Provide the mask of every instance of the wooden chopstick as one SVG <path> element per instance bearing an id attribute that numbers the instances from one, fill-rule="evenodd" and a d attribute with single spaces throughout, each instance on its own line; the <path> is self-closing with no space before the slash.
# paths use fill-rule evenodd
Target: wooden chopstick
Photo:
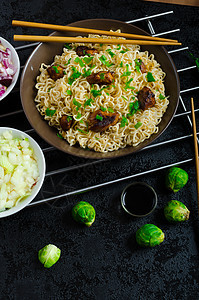
<path id="1" fill-rule="evenodd" d="M 120 39 L 92 38 L 71 37 L 53 36 L 42 36 L 22 35 L 14 35 L 13 37 L 15 41 L 21 41 L 42 42 L 48 42 L 69 43 L 73 43 L 71 42 L 78 43 L 93 43 L 114 44 L 127 44 L 146 45 L 181 45 L 181 43 L 167 42 L 156 41 L 150 40 L 128 40 Z"/>
<path id="2" fill-rule="evenodd" d="M 99 30 L 95 29 L 83 28 L 68 26 L 57 25 L 41 23 L 13 20 L 12 23 L 13 26 L 29 27 L 38 28 L 49 29 L 59 31 L 73 31 L 83 33 L 88 33 L 104 35 L 120 37 L 123 37 L 133 39 L 139 39 L 150 40 L 170 42 L 177 43 L 178 41 L 176 40 L 161 38 L 149 36 L 132 34 L 126 33 L 122 33 L 109 31 Z"/>
<path id="3" fill-rule="evenodd" d="M 191 99 L 191 103 L 192 117 L 193 133 L 194 141 L 195 157 L 196 176 L 196 181 L 197 193 L 198 209 L 198 215 L 199 213 L 199 166 L 198 149 L 198 144 L 197 139 L 196 124 L 195 117 L 194 106 L 194 102 L 192 97 Z"/>

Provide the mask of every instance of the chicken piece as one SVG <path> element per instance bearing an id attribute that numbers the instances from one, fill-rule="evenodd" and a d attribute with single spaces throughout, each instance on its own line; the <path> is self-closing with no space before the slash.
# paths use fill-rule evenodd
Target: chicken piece
<path id="1" fill-rule="evenodd" d="M 73 119 L 72 117 L 65 115 L 63 115 L 60 120 L 60 124 L 61 128 L 65 131 L 68 131 L 71 127 Z"/>
<path id="2" fill-rule="evenodd" d="M 119 113 L 110 113 L 105 111 L 105 112 L 101 110 L 98 110 L 91 113 L 88 119 L 89 123 L 89 128 L 91 131 L 98 132 L 102 132 L 109 128 L 111 126 L 115 125 L 118 121 L 119 117 Z"/>
<path id="3" fill-rule="evenodd" d="M 140 104 L 140 108 L 143 110 L 145 110 L 149 108 L 154 106 L 155 104 L 155 96 L 152 91 L 148 87 L 144 86 L 142 90 L 139 91 L 138 96 L 138 100 Z"/>
<path id="4" fill-rule="evenodd" d="M 110 84 L 114 82 L 114 72 L 106 71 L 101 71 L 97 73 L 93 73 L 86 78 L 89 83 L 92 84 L 96 84 L 94 83 L 101 85 L 106 85 Z"/>
<path id="5" fill-rule="evenodd" d="M 140 61 L 141 63 L 140 67 L 141 73 L 146 73 L 147 71 L 145 64 L 143 63 L 141 59 L 138 59 L 139 63 Z"/>
<path id="6" fill-rule="evenodd" d="M 80 56 L 91 55 L 91 56 L 95 54 L 99 53 L 97 49 L 86 47 L 88 46 L 79 46 L 76 48 L 76 52 L 78 56 Z"/>
<path id="7" fill-rule="evenodd" d="M 54 65 L 52 66 L 47 68 L 47 71 L 50 77 L 55 81 L 58 79 L 63 77 L 64 75 L 64 68 L 59 65 Z"/>

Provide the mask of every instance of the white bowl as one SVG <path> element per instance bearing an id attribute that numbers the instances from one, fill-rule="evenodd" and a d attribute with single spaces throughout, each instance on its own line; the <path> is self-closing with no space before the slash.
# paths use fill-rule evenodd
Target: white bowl
<path id="1" fill-rule="evenodd" d="M 1 136 L 3 132 L 7 131 L 11 131 L 14 138 L 28 138 L 32 149 L 33 149 L 37 159 L 39 171 L 39 179 L 35 185 L 32 189 L 32 191 L 31 195 L 26 198 L 13 207 L 4 211 L 0 212 L 0 218 L 9 216 L 21 210 L 25 207 L 35 198 L 42 186 L 44 180 L 46 168 L 45 159 L 42 151 L 40 147 L 34 139 L 27 134 L 19 130 L 13 128 L 5 127 L 0 127 L 0 134 Z"/>
<path id="2" fill-rule="evenodd" d="M 5 48 L 9 48 L 11 51 L 11 59 L 13 64 L 16 68 L 16 71 L 13 77 L 11 85 L 7 88 L 6 92 L 0 97 L 0 101 L 4 99 L 11 91 L 14 87 L 17 81 L 19 75 L 20 69 L 20 61 L 17 53 L 13 46 L 6 40 L 4 38 L 0 37 L 0 41 L 1 43 Z"/>

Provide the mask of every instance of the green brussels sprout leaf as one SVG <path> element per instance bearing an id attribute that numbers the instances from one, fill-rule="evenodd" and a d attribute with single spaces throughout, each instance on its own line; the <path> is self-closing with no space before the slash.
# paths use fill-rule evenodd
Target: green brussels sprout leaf
<path id="1" fill-rule="evenodd" d="M 93 206 L 87 202 L 83 201 L 79 201 L 73 208 L 72 211 L 72 215 L 75 221 L 82 223 L 89 227 L 92 225 L 95 220 L 95 214 L 96 216 L 95 210 Z"/>
<path id="2" fill-rule="evenodd" d="M 38 254 L 38 258 L 40 262 L 44 265 L 45 268 L 49 268 L 53 265 L 59 260 L 61 252 L 61 250 L 54 245 L 50 244 L 48 245 L 47 245 L 40 250 L 39 250 Z"/>
<path id="3" fill-rule="evenodd" d="M 172 200 L 168 202 L 164 209 L 164 213 L 165 217 L 168 221 L 173 223 L 182 222 L 188 220 L 189 218 L 190 211 L 188 209 L 182 202 L 176 200 Z"/>
<path id="4" fill-rule="evenodd" d="M 175 193 L 179 191 L 180 189 L 184 187 L 188 180 L 188 176 L 187 172 L 180 168 L 176 167 L 173 167 L 169 169 L 166 176 L 166 186 L 167 188 Z"/>
<path id="5" fill-rule="evenodd" d="M 164 234 L 161 229 L 156 226 L 152 224 L 146 224 L 137 230 L 136 235 L 136 240 L 139 245 L 145 247 L 153 247 L 163 242 L 164 238 Z"/>

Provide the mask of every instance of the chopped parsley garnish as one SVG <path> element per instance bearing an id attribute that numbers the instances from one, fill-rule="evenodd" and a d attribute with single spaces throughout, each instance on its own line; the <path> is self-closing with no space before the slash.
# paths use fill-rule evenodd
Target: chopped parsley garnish
<path id="1" fill-rule="evenodd" d="M 76 128 L 78 131 L 84 134 L 85 134 L 89 133 L 85 131 L 78 128 Z"/>
<path id="2" fill-rule="evenodd" d="M 103 55 L 98 59 L 103 63 L 101 64 L 103 64 L 108 67 L 112 66 L 114 64 L 109 62 L 108 62 L 106 57 Z"/>
<path id="3" fill-rule="evenodd" d="M 46 115 L 51 117 L 55 114 L 56 110 L 52 110 L 48 108 L 46 110 Z"/>
<path id="4" fill-rule="evenodd" d="M 108 107 L 108 111 L 112 113 L 115 111 L 110 107 Z"/>
<path id="5" fill-rule="evenodd" d="M 124 72 L 121 76 L 121 77 L 128 76 L 132 73 L 129 71 L 129 66 L 130 65 L 126 64 L 126 72 Z"/>
<path id="6" fill-rule="evenodd" d="M 120 127 L 126 127 L 124 126 L 128 125 L 128 121 L 126 117 L 122 116 L 121 124 Z"/>
<path id="7" fill-rule="evenodd" d="M 142 124 L 141 122 L 137 122 L 134 126 L 137 130 Z"/>
<path id="8" fill-rule="evenodd" d="M 121 49 L 121 45 L 120 44 L 116 45 L 119 46 L 115 49 L 117 50 L 120 50 Z"/>
<path id="9" fill-rule="evenodd" d="M 146 78 L 147 76 L 147 81 L 150 82 L 155 82 L 155 80 L 151 72 L 148 72 Z"/>
<path id="10" fill-rule="evenodd" d="M 95 101 L 94 100 L 90 98 L 86 100 L 84 104 L 84 108 L 87 106 L 91 106 L 91 103 Z"/>
<path id="11" fill-rule="evenodd" d="M 142 63 L 142 60 L 140 59 L 141 60 L 135 59 L 135 69 L 138 70 L 136 71 L 140 73 L 140 67 Z"/>
<path id="12" fill-rule="evenodd" d="M 72 50 L 72 48 L 71 44 L 67 43 L 64 45 L 64 48 L 66 48 L 70 50 L 71 48 Z"/>
<path id="13" fill-rule="evenodd" d="M 93 57 L 91 56 L 89 57 L 84 57 L 83 60 L 86 64 L 88 64 L 92 61 Z"/>
<path id="14" fill-rule="evenodd" d="M 139 101 L 137 101 L 129 103 L 129 112 L 128 117 L 131 116 L 133 116 L 139 109 Z"/>
<path id="15" fill-rule="evenodd" d="M 77 112 L 81 106 L 81 105 L 82 104 L 77 101 L 76 100 L 74 97 L 73 102 L 73 103 L 76 107 L 77 105 L 76 110 Z"/>
<path id="16" fill-rule="evenodd" d="M 78 71 L 77 70 L 75 67 L 72 67 L 72 71 L 73 71 L 72 75 L 68 78 L 68 81 L 69 85 L 73 85 L 72 84 L 75 80 L 81 76 L 81 73 Z"/>
<path id="17" fill-rule="evenodd" d="M 67 95 L 72 95 L 72 92 L 69 90 L 66 91 Z"/>
<path id="18" fill-rule="evenodd" d="M 159 98 L 160 100 L 164 100 L 165 99 L 165 95 L 164 97 L 160 92 Z"/>
<path id="19" fill-rule="evenodd" d="M 111 49 L 107 49 L 106 52 L 108 52 L 111 57 L 114 57 L 115 55 L 116 54 L 112 52 Z"/>
<path id="20" fill-rule="evenodd" d="M 59 74 L 59 70 L 58 70 L 57 66 L 53 66 L 51 67 L 55 70 L 56 74 Z"/>
<path id="21" fill-rule="evenodd" d="M 96 115 L 96 119 L 102 121 L 103 119 L 103 117 L 98 115 Z"/>
<path id="22" fill-rule="evenodd" d="M 121 50 L 120 53 L 125 53 L 130 50 L 127 48 L 125 50 Z"/>
<path id="23" fill-rule="evenodd" d="M 80 67 L 84 67 L 85 65 L 82 60 L 83 59 L 81 59 L 78 57 L 76 57 L 74 61 L 77 63 L 79 63 Z"/>
<path id="24" fill-rule="evenodd" d="M 100 109 L 104 112 L 106 111 L 106 108 L 101 106 L 100 105 Z"/>
<path id="25" fill-rule="evenodd" d="M 62 139 L 63 139 L 63 136 L 61 134 L 57 133 L 57 136 Z"/>

